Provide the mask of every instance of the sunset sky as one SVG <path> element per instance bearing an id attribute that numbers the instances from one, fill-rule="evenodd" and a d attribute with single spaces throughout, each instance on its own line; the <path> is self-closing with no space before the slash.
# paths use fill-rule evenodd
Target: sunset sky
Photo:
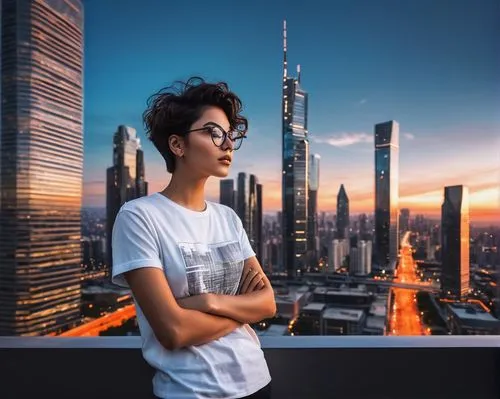
<path id="1" fill-rule="evenodd" d="M 500 2 L 493 0 L 475 2 L 464 0 L 289 2 L 192 1 L 188 3 L 146 0 L 106 1 L 85 1 L 84 178 L 84 206 L 105 206 L 105 173 L 112 161 L 112 136 L 119 124 L 135 127 L 142 141 L 146 160 L 146 174 L 151 193 L 164 189 L 169 179 L 162 159 L 144 135 L 141 117 L 148 96 L 174 80 L 199 75 L 211 80 L 225 80 L 241 98 L 250 123 L 249 138 L 236 154 L 230 177 L 242 171 L 255 174 L 264 187 L 264 213 L 281 209 L 281 122 L 282 20 L 287 19 L 289 70 L 294 72 L 296 64 L 301 64 L 303 88 L 309 93 L 309 133 L 311 152 L 321 155 L 319 201 L 319 210 L 334 211 L 339 184 L 344 184 L 350 200 L 351 213 L 373 212 L 374 166 L 373 130 L 376 123 L 394 119 L 400 124 L 400 207 L 409 207 L 411 212 L 439 216 L 445 185 L 467 184 L 471 195 L 471 221 L 500 223 L 500 52 L 498 48 Z M 207 198 L 218 201 L 219 181 L 214 178 L 207 185 Z"/>

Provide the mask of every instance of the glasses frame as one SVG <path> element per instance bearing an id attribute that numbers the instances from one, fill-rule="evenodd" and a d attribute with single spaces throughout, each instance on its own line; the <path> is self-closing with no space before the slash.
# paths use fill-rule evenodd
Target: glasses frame
<path id="1" fill-rule="evenodd" d="M 189 130 L 185 132 L 187 134 L 192 132 L 201 131 L 210 131 L 213 144 L 220 149 L 228 139 L 233 142 L 232 149 L 236 151 L 240 148 L 243 142 L 243 139 L 247 138 L 245 133 L 241 133 L 242 132 L 236 129 L 226 132 L 221 126 L 214 122 L 210 122 L 200 128 Z M 213 128 L 217 128 L 221 130 L 222 134 L 222 141 L 220 145 L 217 145 L 214 140 L 211 130 Z M 238 132 L 241 134 L 235 137 L 230 137 L 229 134 L 231 132 Z M 235 141 L 238 139 L 242 139 L 238 147 L 235 147 Z"/>

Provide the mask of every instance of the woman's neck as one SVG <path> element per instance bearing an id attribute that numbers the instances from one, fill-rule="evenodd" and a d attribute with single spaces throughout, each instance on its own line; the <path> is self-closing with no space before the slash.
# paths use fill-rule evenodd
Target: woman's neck
<path id="1" fill-rule="evenodd" d="M 200 180 L 178 175 L 174 173 L 168 185 L 161 193 L 173 201 L 189 209 L 196 211 L 202 211 L 206 208 L 205 201 L 205 188 L 206 178 Z"/>

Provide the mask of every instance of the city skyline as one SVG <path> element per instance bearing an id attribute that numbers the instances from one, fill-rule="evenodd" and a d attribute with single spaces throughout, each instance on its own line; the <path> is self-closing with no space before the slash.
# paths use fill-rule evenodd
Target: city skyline
<path id="1" fill-rule="evenodd" d="M 217 16 L 229 22 L 223 29 L 237 28 L 229 16 L 237 11 L 234 5 L 225 9 L 207 10 L 200 4 L 200 15 L 191 16 L 189 30 L 180 26 L 188 10 L 169 6 L 176 18 L 167 16 L 163 25 L 156 19 L 163 6 L 133 8 L 126 4 L 118 11 L 105 4 L 86 6 L 85 75 L 85 131 L 84 206 L 105 206 L 105 169 L 111 165 L 112 135 L 118 125 L 123 124 L 136 128 L 144 147 L 146 171 L 151 193 L 161 190 L 169 181 L 162 159 L 144 135 L 141 119 L 147 97 L 171 81 L 199 74 L 209 79 L 226 80 L 243 101 L 250 122 L 249 139 L 235 157 L 229 178 L 235 178 L 239 172 L 255 173 L 264 187 L 264 214 L 281 210 L 281 124 L 280 83 L 282 56 L 281 30 L 283 19 L 288 23 L 288 67 L 291 72 L 301 63 L 303 87 L 310 95 L 308 126 L 311 152 L 320 154 L 322 161 L 318 199 L 319 211 L 335 211 L 337 190 L 343 183 L 349 193 L 351 214 L 372 213 L 374 208 L 373 159 L 374 124 L 394 119 L 400 123 L 400 208 L 409 208 L 412 215 L 420 213 L 439 218 L 444 186 L 463 184 L 470 188 L 471 223 L 500 221 L 499 200 L 498 117 L 494 111 L 498 98 L 496 69 L 500 60 L 493 50 L 498 27 L 494 25 L 493 2 L 485 2 L 478 6 L 451 3 L 410 5 L 374 8 L 366 4 L 358 10 L 357 3 L 338 5 L 335 14 L 326 18 L 308 7 L 300 12 L 277 7 L 273 10 L 241 6 L 246 18 L 238 19 L 238 35 L 224 35 L 221 29 L 206 30 L 203 20 Z M 364 26 L 361 22 L 376 18 L 383 12 L 395 17 L 392 29 L 374 24 Z M 207 184 L 207 198 L 218 202 L 219 179 L 211 179 Z M 133 19 L 143 30 L 127 32 Z M 409 45 L 403 45 L 401 37 L 414 37 Z M 112 14 L 110 24 L 98 23 Z M 123 45 L 116 45 L 118 35 Z M 446 30 L 441 24 L 446 17 Z M 185 35 L 176 35 L 183 28 Z M 153 36 L 151 26 L 158 30 Z M 206 39 L 200 43 L 200 34 Z"/>

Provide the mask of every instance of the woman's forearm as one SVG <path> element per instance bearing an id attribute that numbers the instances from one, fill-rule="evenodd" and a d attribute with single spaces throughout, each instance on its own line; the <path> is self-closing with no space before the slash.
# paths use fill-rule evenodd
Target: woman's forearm
<path id="1" fill-rule="evenodd" d="M 276 312 L 276 307 L 273 290 L 270 286 L 261 290 L 251 292 L 239 295 L 216 295 L 210 313 L 221 316 L 227 317 L 238 321 L 242 323 L 255 323 L 267 318 L 273 317 Z"/>
<path id="2" fill-rule="evenodd" d="M 243 324 L 231 318 L 205 313 L 201 311 L 188 309 L 183 309 L 181 317 L 176 329 L 175 349 L 193 345 L 200 345 L 205 344 L 222 337 L 230 333 Z"/>

